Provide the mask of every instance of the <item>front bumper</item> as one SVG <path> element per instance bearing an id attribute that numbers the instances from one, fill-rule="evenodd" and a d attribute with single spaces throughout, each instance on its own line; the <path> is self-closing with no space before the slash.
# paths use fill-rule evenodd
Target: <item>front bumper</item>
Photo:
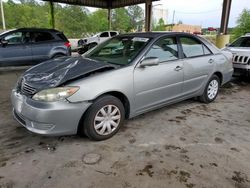
<path id="1" fill-rule="evenodd" d="M 15 119 L 26 128 L 30 131 L 38 134 L 49 135 L 72 135 L 77 133 L 79 122 L 83 114 L 88 108 L 92 103 L 85 102 L 75 103 L 71 103 L 67 101 L 47 102 L 42 102 L 36 101 L 19 93 L 15 90 L 12 90 L 11 99 L 13 107 L 13 114 Z"/>
<path id="2" fill-rule="evenodd" d="M 232 75 L 236 76 L 245 75 L 249 76 L 250 74 L 250 65 L 247 64 L 233 63 L 234 70 L 234 74 Z"/>

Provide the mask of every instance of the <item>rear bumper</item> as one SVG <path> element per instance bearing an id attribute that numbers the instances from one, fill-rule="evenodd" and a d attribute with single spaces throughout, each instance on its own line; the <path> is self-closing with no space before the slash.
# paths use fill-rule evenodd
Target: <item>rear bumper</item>
<path id="1" fill-rule="evenodd" d="M 232 79 L 232 74 L 233 76 L 234 69 L 232 69 L 226 73 L 223 74 L 223 80 L 222 85 L 228 82 Z"/>
<path id="2" fill-rule="evenodd" d="M 76 134 L 78 129 L 79 122 L 83 114 L 91 104 L 86 102 L 76 103 L 71 103 L 67 101 L 49 102 L 43 102 L 35 101 L 13 90 L 11 95 L 11 99 L 13 107 L 13 115 L 15 119 L 27 129 L 32 132 L 39 134 L 46 135 L 69 135 Z"/>

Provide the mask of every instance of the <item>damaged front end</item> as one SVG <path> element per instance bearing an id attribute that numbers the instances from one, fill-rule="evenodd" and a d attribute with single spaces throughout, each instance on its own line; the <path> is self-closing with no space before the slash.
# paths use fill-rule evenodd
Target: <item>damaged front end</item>
<path id="1" fill-rule="evenodd" d="M 18 82 L 17 87 L 11 91 L 11 98 L 13 109 L 13 115 L 16 120 L 26 128 L 32 132 L 47 135 L 69 135 L 76 134 L 78 129 L 79 121 L 84 113 L 92 103 L 88 101 L 83 101 L 76 103 L 72 103 L 67 100 L 66 99 L 80 89 L 80 86 L 69 86 L 67 83 L 77 79 L 84 78 L 96 73 L 102 72 L 116 68 L 113 65 L 92 60 L 81 57 L 77 57 L 75 58 L 60 58 L 40 64 L 26 71 Z"/>
<path id="2" fill-rule="evenodd" d="M 62 86 L 71 81 L 82 78 L 87 77 L 94 74 L 111 70 L 116 68 L 117 66 L 110 64 L 80 57 L 76 57 L 74 58 L 59 58 L 51 61 L 47 61 L 39 65 L 33 67 L 25 72 L 24 74 L 18 82 L 16 90 L 22 94 L 30 97 L 39 92 L 43 90 L 57 87 Z"/>

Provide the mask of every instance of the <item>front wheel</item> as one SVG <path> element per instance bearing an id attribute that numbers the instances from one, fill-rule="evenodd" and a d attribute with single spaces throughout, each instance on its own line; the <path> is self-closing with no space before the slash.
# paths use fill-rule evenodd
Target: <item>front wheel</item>
<path id="1" fill-rule="evenodd" d="M 89 137 L 90 139 L 98 141 L 107 139 L 111 137 L 118 132 L 123 122 L 125 116 L 125 112 L 124 107 L 120 100 L 117 98 L 110 95 L 106 95 L 106 96 L 101 97 L 94 102 L 92 106 L 88 109 L 84 116 L 83 121 L 82 129 L 81 133 L 83 133 Z"/>
<path id="2" fill-rule="evenodd" d="M 219 89 L 220 85 L 220 80 L 218 76 L 214 75 L 209 79 L 209 80 L 205 88 L 203 95 L 199 97 L 200 101 L 205 103 L 209 103 L 215 100 L 218 94 Z"/>

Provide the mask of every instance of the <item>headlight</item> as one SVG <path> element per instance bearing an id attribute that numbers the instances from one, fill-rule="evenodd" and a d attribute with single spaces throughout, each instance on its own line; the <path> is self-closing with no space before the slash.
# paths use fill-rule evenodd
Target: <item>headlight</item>
<path id="1" fill-rule="evenodd" d="M 52 102 L 56 101 L 63 100 L 69 97 L 79 90 L 79 87 L 56 87 L 58 88 L 54 88 L 43 90 L 37 93 L 32 97 L 34 100 L 41 101 Z"/>

